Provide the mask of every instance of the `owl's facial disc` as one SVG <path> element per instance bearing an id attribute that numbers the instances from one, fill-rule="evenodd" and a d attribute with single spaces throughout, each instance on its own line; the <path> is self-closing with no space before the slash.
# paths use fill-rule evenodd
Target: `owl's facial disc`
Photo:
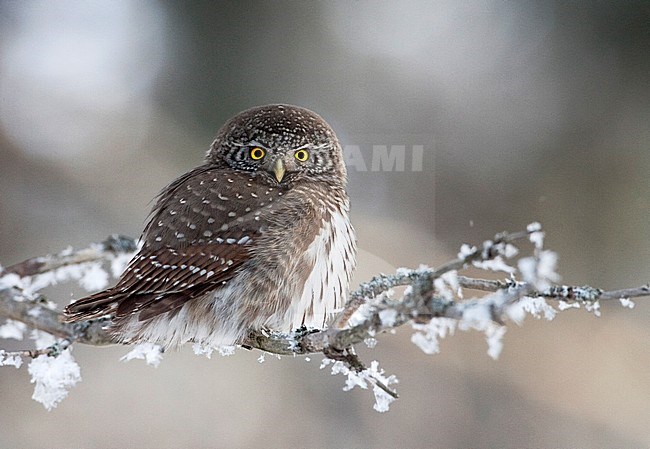
<path id="1" fill-rule="evenodd" d="M 297 182 L 324 181 L 330 183 L 345 182 L 345 171 L 340 144 L 331 128 L 320 116 L 303 108 L 286 105 L 269 105 L 250 109 L 239 114 L 227 122 L 219 132 L 207 156 L 207 161 L 233 169 L 249 172 L 272 184 L 282 184 L 288 187 Z"/>

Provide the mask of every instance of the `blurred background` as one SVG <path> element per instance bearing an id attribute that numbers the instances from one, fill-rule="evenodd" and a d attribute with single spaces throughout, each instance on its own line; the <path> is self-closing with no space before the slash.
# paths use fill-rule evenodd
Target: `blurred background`
<path id="1" fill-rule="evenodd" d="M 139 235 L 154 195 L 169 181 L 199 163 L 223 121 L 250 106 L 280 102 L 310 107 L 331 123 L 349 152 L 349 187 L 361 253 L 356 283 L 402 266 L 435 265 L 454 257 L 463 242 L 477 243 L 503 230 L 518 230 L 536 219 L 545 226 L 548 247 L 559 251 L 563 282 L 613 289 L 646 284 L 650 262 L 650 88 L 650 5 L 646 2 L 519 2 L 475 1 L 330 2 L 0 1 L 0 263 L 7 265 L 72 246 L 80 248 L 114 233 Z M 614 303 L 603 304 L 601 319 L 580 311 L 565 312 L 549 323 L 528 319 L 523 327 L 509 327 L 500 361 L 489 359 L 482 334 L 462 332 L 442 342 L 442 353 L 428 357 L 410 342 L 410 328 L 380 338 L 375 350 L 362 349 L 366 361 L 378 359 L 387 372 L 398 375 L 401 398 L 385 415 L 374 412 L 371 392 L 342 392 L 344 379 L 319 369 L 320 357 L 256 361 L 260 353 L 241 350 L 231 357 L 197 358 L 189 348 L 167 354 L 157 370 L 139 361 L 118 362 L 128 348 L 74 347 L 84 379 L 58 408 L 49 413 L 31 399 L 32 389 L 26 369 L 1 369 L 0 447 L 14 448 L 219 448 L 223 447 L 468 448 L 650 448 L 650 303 L 641 298 L 632 311 Z M 403 145 L 404 170 L 372 165 L 379 146 Z M 73 285 L 57 290 L 62 304 L 80 293 Z"/>

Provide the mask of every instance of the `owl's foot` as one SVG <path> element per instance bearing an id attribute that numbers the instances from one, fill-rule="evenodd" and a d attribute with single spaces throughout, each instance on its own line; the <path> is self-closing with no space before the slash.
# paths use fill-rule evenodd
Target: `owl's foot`
<path id="1" fill-rule="evenodd" d="M 307 335 L 321 331 L 318 329 L 309 329 L 305 326 L 304 325 L 299 328 L 293 331 L 293 334 L 295 338 L 301 338 Z"/>

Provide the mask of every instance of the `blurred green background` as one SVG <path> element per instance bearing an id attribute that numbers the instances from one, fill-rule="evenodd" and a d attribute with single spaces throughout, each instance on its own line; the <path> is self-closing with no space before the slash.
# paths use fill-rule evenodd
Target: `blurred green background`
<path id="1" fill-rule="evenodd" d="M 357 282 L 401 266 L 436 265 L 454 256 L 462 242 L 479 242 L 502 230 L 517 230 L 537 219 L 547 230 L 547 246 L 558 251 L 563 282 L 613 289 L 646 284 L 650 259 L 650 88 L 650 6 L 649 2 L 525 2 L 475 1 L 332 2 L 0 1 L 0 263 L 7 265 L 69 246 L 81 247 L 115 233 L 139 235 L 154 195 L 173 178 L 198 164 L 224 120 L 247 107 L 276 102 L 297 104 L 317 111 L 334 127 L 344 145 L 359 147 L 368 171 L 356 163 L 349 169 L 349 189 L 361 251 Z M 74 347 L 84 380 L 55 411 L 48 413 L 31 398 L 27 369 L 0 369 L 0 448 L 226 448 L 230 447 L 453 448 L 638 448 L 650 446 L 650 305 L 642 298 L 632 311 L 614 303 L 603 304 L 601 319 L 580 311 L 568 311 L 549 323 L 528 319 L 523 327 L 509 327 L 500 361 L 490 360 L 482 334 L 462 333 L 443 341 L 440 355 L 426 356 L 409 341 L 411 329 L 381 337 L 375 350 L 363 350 L 366 360 L 378 359 L 383 368 L 399 377 L 401 398 L 386 415 L 373 412 L 371 392 L 342 392 L 343 378 L 319 369 L 320 357 L 256 361 L 260 353 L 239 351 L 232 357 L 196 358 L 189 348 L 167 354 L 159 368 L 117 361 L 127 348 Z M 371 171 L 372 145 L 405 145 L 405 171 Z M 409 163 L 414 146 L 424 146 L 422 170 L 412 171 Z M 81 293 L 71 285 L 56 290 L 62 303 Z M 26 347 L 27 342 L 4 342 L 5 347 Z"/>

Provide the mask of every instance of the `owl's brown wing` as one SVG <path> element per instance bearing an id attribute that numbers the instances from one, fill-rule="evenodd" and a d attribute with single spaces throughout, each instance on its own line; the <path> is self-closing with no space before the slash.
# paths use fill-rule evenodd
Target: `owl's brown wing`
<path id="1" fill-rule="evenodd" d="M 258 237 L 269 224 L 262 211 L 273 202 L 274 190 L 252 183 L 249 176 L 203 166 L 185 174 L 163 190 L 143 234 L 143 248 L 133 259 L 115 287 L 103 291 L 70 304 L 64 311 L 67 322 L 80 321 L 112 314 L 117 319 L 137 313 L 140 320 L 150 319 L 162 313 L 177 311 L 187 301 L 224 286 L 248 259 Z"/>
<path id="2" fill-rule="evenodd" d="M 177 310 L 187 301 L 226 284 L 237 272 L 237 270 L 248 257 L 247 245 L 224 244 L 189 246 L 181 251 L 170 248 L 153 254 L 143 250 L 135 256 L 115 287 L 103 291 L 82 299 L 71 304 L 65 309 L 66 321 L 79 321 L 111 314 L 118 318 L 140 312 L 139 318 L 144 321 L 161 313 Z"/>

